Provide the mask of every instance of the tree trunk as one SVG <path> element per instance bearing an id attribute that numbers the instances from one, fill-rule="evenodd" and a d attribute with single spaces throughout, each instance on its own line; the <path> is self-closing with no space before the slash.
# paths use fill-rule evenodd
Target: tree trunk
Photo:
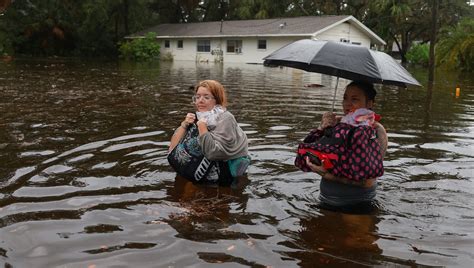
<path id="1" fill-rule="evenodd" d="M 437 30 L 437 16 L 439 5 L 439 1 L 437 0 L 432 0 L 432 13 L 431 30 L 430 39 L 429 60 L 429 74 L 428 81 L 432 82 L 434 81 L 435 59 L 435 52 L 434 50 L 436 42 Z"/>
<path id="2" fill-rule="evenodd" d="M 294 4 L 302 11 L 305 16 L 310 16 L 309 12 L 305 10 L 304 5 L 303 7 L 303 3 L 301 3 L 298 1 L 294 1 L 294 3 L 292 4 Z"/>
<path id="3" fill-rule="evenodd" d="M 408 32 L 404 32 L 403 31 L 401 40 L 402 44 L 402 47 L 400 51 L 401 60 L 402 64 L 406 64 L 407 63 L 406 54 L 408 52 L 409 48 L 408 36 L 409 36 Z"/>
<path id="4" fill-rule="evenodd" d="M 115 16 L 114 21 L 114 34 L 115 32 L 114 40 L 115 44 L 119 39 L 119 25 L 118 18 L 119 17 Z"/>
<path id="5" fill-rule="evenodd" d="M 123 0 L 123 11 L 124 25 L 125 35 L 128 35 L 129 33 L 129 27 L 128 22 L 129 22 L 128 18 L 129 12 L 129 1 L 127 0 Z"/>
<path id="6" fill-rule="evenodd" d="M 389 31 L 390 36 L 392 37 L 394 42 L 396 43 L 398 50 L 401 56 L 402 46 L 400 44 L 399 40 L 398 40 L 396 35 L 391 31 Z M 392 48 L 389 44 L 389 50 L 391 53 Z"/>

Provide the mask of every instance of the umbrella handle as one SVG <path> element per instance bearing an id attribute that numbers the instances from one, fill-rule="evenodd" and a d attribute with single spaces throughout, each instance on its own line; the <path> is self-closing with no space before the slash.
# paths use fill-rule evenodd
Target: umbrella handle
<path id="1" fill-rule="evenodd" d="M 339 77 L 337 77 L 336 84 L 333 97 L 332 110 L 333 113 L 335 109 L 335 102 L 337 91 L 338 83 L 339 81 Z"/>

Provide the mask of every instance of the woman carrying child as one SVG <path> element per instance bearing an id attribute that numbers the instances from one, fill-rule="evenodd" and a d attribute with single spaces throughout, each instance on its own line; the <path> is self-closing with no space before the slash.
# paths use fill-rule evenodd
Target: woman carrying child
<path id="1" fill-rule="evenodd" d="M 383 157 L 386 151 L 388 142 L 385 129 L 377 120 L 377 115 L 371 111 L 375 100 L 376 92 L 372 84 L 358 81 L 353 81 L 346 88 L 342 104 L 345 117 L 339 117 L 331 112 L 325 113 L 318 128 L 310 132 L 299 149 L 300 152 L 302 145 L 308 145 L 319 142 L 331 129 L 336 129 L 341 132 L 336 133 L 337 138 L 344 139 L 344 146 L 337 147 L 340 155 L 330 152 L 328 148 L 334 147 L 329 138 L 326 138 L 326 144 L 319 145 L 323 152 L 316 152 L 320 159 L 313 160 L 307 155 L 300 155 L 294 163 L 303 170 L 316 172 L 322 177 L 320 185 L 320 202 L 331 207 L 350 207 L 365 204 L 370 204 L 376 195 L 377 177 L 383 174 Z M 349 164 L 348 158 L 353 158 Z M 353 131 L 359 128 L 360 131 Z M 334 165 L 342 165 L 336 166 L 332 169 Z"/>

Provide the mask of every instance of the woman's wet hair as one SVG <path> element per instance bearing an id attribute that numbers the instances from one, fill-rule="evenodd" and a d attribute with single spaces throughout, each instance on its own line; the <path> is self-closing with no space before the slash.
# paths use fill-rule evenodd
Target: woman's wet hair
<path id="1" fill-rule="evenodd" d="M 216 100 L 216 104 L 226 107 L 227 105 L 227 99 L 226 95 L 225 90 L 222 84 L 217 81 L 213 80 L 203 80 L 198 83 L 195 87 L 195 92 L 197 92 L 199 88 L 200 87 L 204 87 L 208 89 Z"/>
<path id="2" fill-rule="evenodd" d="M 375 101 L 375 98 L 377 93 L 375 89 L 374 90 L 374 85 L 371 83 L 360 81 L 353 81 L 346 87 L 354 86 L 359 88 L 363 91 L 366 96 L 368 101 L 371 101 L 369 100 Z"/>

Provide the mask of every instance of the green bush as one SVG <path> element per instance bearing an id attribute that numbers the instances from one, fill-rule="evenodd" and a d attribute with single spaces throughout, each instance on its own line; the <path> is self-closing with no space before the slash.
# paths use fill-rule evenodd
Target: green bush
<path id="1" fill-rule="evenodd" d="M 13 55 L 13 48 L 12 43 L 9 39 L 7 35 L 7 34 L 0 32 L 0 56 Z"/>
<path id="2" fill-rule="evenodd" d="M 164 61 L 173 61 L 174 59 L 174 57 L 172 53 L 171 52 L 167 52 L 165 53 L 161 56 L 161 60 Z"/>
<path id="3" fill-rule="evenodd" d="M 138 38 L 128 42 L 121 43 L 119 49 L 121 57 L 128 59 L 139 61 L 149 60 L 154 59 L 159 57 L 160 53 L 160 45 L 156 41 L 156 33 L 150 32 L 143 38 Z"/>
<path id="4" fill-rule="evenodd" d="M 420 65 L 427 66 L 429 62 L 429 44 L 414 44 L 407 53 L 406 56 L 407 60 L 411 63 Z"/>

